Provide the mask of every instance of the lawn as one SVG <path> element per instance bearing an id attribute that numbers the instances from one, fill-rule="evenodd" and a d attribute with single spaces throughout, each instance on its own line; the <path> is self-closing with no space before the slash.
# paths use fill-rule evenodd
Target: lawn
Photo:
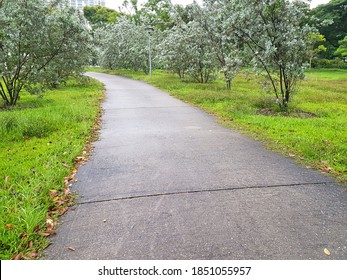
<path id="1" fill-rule="evenodd" d="M 73 197 L 69 190 L 69 185 L 73 179 L 76 164 L 84 160 L 88 154 L 88 144 L 92 139 L 97 125 L 95 121 L 98 117 L 103 88 L 102 84 L 95 81 L 91 81 L 81 84 L 75 80 L 70 80 L 67 85 L 59 89 L 46 92 L 42 99 L 23 92 L 17 107 L 10 109 L 0 108 L 0 210 L 1 214 L 0 223 L 0 259 L 35 259 L 40 257 L 43 249 L 48 243 L 47 236 L 54 234 L 56 218 L 67 210 L 67 206 L 72 203 Z"/>
<path id="2" fill-rule="evenodd" d="M 222 79 L 208 84 L 197 84 L 188 80 L 182 81 L 174 75 L 163 71 L 154 71 L 153 76 L 149 77 L 142 72 L 134 72 L 127 70 L 110 71 L 94 67 L 91 71 L 96 71 L 127 76 L 136 79 L 143 80 L 159 88 L 184 101 L 199 107 L 212 114 L 218 116 L 221 124 L 231 127 L 262 141 L 266 147 L 290 157 L 294 158 L 306 167 L 316 169 L 323 173 L 333 176 L 340 182 L 347 182 L 347 70 L 323 69 L 312 69 L 307 74 L 305 80 L 301 82 L 289 105 L 289 109 L 287 113 L 278 112 L 277 105 L 275 105 L 273 95 L 264 92 L 254 76 L 250 77 L 244 74 L 240 74 L 234 79 L 231 91 L 227 91 Z"/>

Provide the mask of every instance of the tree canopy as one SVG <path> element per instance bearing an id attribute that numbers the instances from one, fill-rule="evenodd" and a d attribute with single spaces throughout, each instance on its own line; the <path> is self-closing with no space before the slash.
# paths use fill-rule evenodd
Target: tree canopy
<path id="1" fill-rule="evenodd" d="M 82 72 L 84 66 L 88 63 L 91 51 L 90 44 L 91 40 L 84 17 L 73 8 L 61 1 L 52 1 L 47 3 L 42 0 L 2 0 L 0 14 L 1 37 L 0 60 L 0 94 L 6 106 L 16 105 L 23 87 L 34 94 L 49 86 L 55 86 L 66 79 L 70 75 L 76 75 Z"/>
<path id="2" fill-rule="evenodd" d="M 83 9 L 83 13 L 85 17 L 91 25 L 110 24 L 116 23 L 118 19 L 121 15 L 121 13 L 109 8 L 98 6 L 85 6 Z"/>
<path id="3" fill-rule="evenodd" d="M 329 40 L 337 44 L 334 50 L 335 55 L 344 56 L 345 19 L 346 0 L 334 0 L 310 13 L 309 6 L 305 1 L 275 0 L 204 0 L 202 7 L 196 3 L 184 6 L 172 5 L 171 0 L 150 0 L 140 6 L 137 0 L 127 0 L 123 2 L 122 13 L 103 7 L 84 7 L 85 18 L 62 0 L 50 1 L 48 5 L 44 0 L 0 0 L 0 62 L 2 66 L 0 92 L 5 104 L 14 105 L 18 99 L 20 90 L 25 87 L 32 92 L 36 92 L 44 86 L 53 86 L 63 81 L 68 75 L 80 73 L 91 55 L 90 39 L 92 33 L 97 54 L 93 59 L 106 69 L 126 68 L 136 70 L 141 69 L 148 73 L 148 39 L 152 40 L 152 57 L 157 67 L 173 71 L 183 79 L 186 75 L 198 82 L 206 83 L 218 76 L 218 72 L 223 74 L 226 84 L 230 90 L 233 79 L 241 69 L 253 69 L 257 76 L 263 77 L 262 84 L 268 92 L 273 92 L 279 105 L 286 108 L 297 81 L 303 78 L 305 68 L 314 56 L 326 49 L 322 44 Z M 323 23 L 324 19 L 333 20 L 335 25 L 318 25 L 322 28 L 335 26 L 334 34 L 329 37 L 319 33 L 313 26 L 312 13 Z M 328 10 L 327 14 L 321 15 L 322 7 Z M 153 28 L 153 32 L 148 33 L 148 27 Z M 90 24 L 93 28 L 90 33 Z"/>
<path id="4" fill-rule="evenodd" d="M 347 34 L 347 0 L 331 0 L 329 3 L 317 6 L 316 8 L 312 9 L 311 13 L 318 19 L 319 23 L 317 26 L 321 34 L 326 38 L 326 42 L 324 44 L 328 51 L 321 53 L 321 56 L 328 58 L 332 58 L 335 52 L 339 46 L 339 41 L 343 39 Z M 324 21 L 329 21 L 331 24 L 324 24 Z"/>
<path id="5" fill-rule="evenodd" d="M 294 90 L 298 80 L 303 78 L 304 70 L 314 53 L 312 51 L 316 29 L 310 25 L 309 5 L 303 1 L 275 0 L 205 0 L 202 7 L 195 3 L 185 6 L 173 5 L 167 0 L 151 0 L 139 8 L 136 0 L 124 3 L 132 6 L 135 13 L 116 24 L 99 31 L 102 44 L 100 48 L 100 61 L 103 66 L 111 68 L 119 68 L 142 69 L 147 71 L 147 59 L 148 51 L 146 39 L 147 34 L 146 27 L 151 26 L 156 29 L 151 35 L 151 39 L 155 41 L 153 53 L 155 61 L 159 67 L 173 71 L 183 78 L 187 75 L 197 82 L 205 83 L 216 77 L 217 72 L 223 73 L 226 84 L 230 90 L 232 80 L 242 67 L 253 68 L 256 74 L 264 78 L 262 84 L 266 90 L 275 94 L 277 102 L 281 107 L 286 107 Z M 170 23 L 164 29 L 162 23 Z M 164 19 L 159 22 L 153 19 Z"/>

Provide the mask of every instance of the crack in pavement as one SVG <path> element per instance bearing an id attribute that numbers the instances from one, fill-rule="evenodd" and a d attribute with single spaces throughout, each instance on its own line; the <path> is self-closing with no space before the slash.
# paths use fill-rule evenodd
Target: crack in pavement
<path id="1" fill-rule="evenodd" d="M 142 195 L 127 196 L 123 197 L 105 199 L 86 201 L 78 202 L 77 205 L 93 204 L 107 202 L 116 201 L 129 200 L 145 198 L 158 197 L 178 195 L 189 194 L 205 193 L 209 192 L 232 191 L 243 190 L 256 189 L 275 188 L 290 187 L 294 187 L 314 185 L 324 185 L 333 184 L 336 182 L 316 182 L 314 183 L 301 183 L 289 184 L 285 184 L 262 186 L 258 186 L 236 187 L 230 187 L 215 189 L 206 189 L 198 190 L 182 191 L 172 192 L 158 193 Z"/>

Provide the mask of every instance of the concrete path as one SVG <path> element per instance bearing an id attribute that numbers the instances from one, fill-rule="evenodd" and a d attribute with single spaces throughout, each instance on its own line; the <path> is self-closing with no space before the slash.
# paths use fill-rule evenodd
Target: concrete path
<path id="1" fill-rule="evenodd" d="M 48 259 L 347 259 L 347 194 L 343 187 L 314 171 L 297 166 L 292 160 L 266 150 L 257 142 L 217 124 L 214 117 L 173 98 L 167 94 L 142 82 L 105 74 L 89 73 L 106 85 L 107 101 L 103 104 L 105 111 L 100 139 L 95 144 L 95 149 L 90 161 L 79 169 L 73 189 L 79 192 L 81 204 L 70 210 L 64 218 L 44 257 Z M 331 251 L 331 257 L 324 254 L 325 247 Z"/>

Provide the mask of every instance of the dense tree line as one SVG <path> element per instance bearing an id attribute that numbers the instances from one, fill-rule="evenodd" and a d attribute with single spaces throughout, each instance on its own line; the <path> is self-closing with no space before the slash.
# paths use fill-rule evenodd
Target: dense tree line
<path id="1" fill-rule="evenodd" d="M 318 31 L 308 22 L 312 22 L 308 4 L 303 1 L 273 0 L 258 1 L 254 0 L 205 0 L 202 7 L 195 3 L 185 6 L 171 5 L 169 0 L 153 0 L 144 5 L 142 9 L 138 8 L 136 1 L 126 2 L 126 6 L 130 4 L 135 12 L 125 17 L 118 23 L 96 31 L 101 34 L 100 62 L 102 67 L 115 68 L 124 67 L 132 69 L 143 69 L 148 72 L 148 64 L 145 57 L 148 52 L 146 40 L 146 26 L 154 27 L 155 31 L 151 35 L 153 42 L 154 61 L 159 68 L 167 69 L 176 73 L 182 78 L 189 76 L 195 81 L 203 83 L 208 82 L 217 77 L 219 72 L 223 74 L 227 86 L 230 90 L 232 81 L 243 66 L 251 69 L 264 78 L 263 86 L 268 91 L 273 92 L 279 105 L 285 108 L 299 79 L 303 78 L 303 73 L 312 55 L 311 51 L 313 43 L 312 34 Z M 152 2 L 163 9 L 154 11 L 148 8 Z M 138 66 L 141 59 L 142 65 Z"/>
<path id="2" fill-rule="evenodd" d="M 347 35 L 347 0 L 332 0 L 328 3 L 323 5 L 318 6 L 310 12 L 315 17 L 318 22 L 317 26 L 319 31 L 326 39 L 323 44 L 326 48 L 326 51 L 320 53 L 320 57 L 332 59 L 335 56 L 339 56 L 343 54 L 339 52 L 336 53 L 337 49 L 344 44 L 343 41 Z"/>
<path id="3" fill-rule="evenodd" d="M 0 0 L 0 94 L 5 105 L 15 105 L 23 88 L 32 93 L 38 93 L 48 87 L 55 87 L 66 80 L 68 76 L 82 74 L 84 66 L 90 63 L 92 54 L 93 62 L 110 69 L 125 68 L 149 72 L 148 50 L 148 36 L 152 43 L 152 56 L 155 67 L 177 73 L 181 79 L 189 78 L 197 82 L 205 83 L 223 75 L 227 88 L 231 89 L 233 79 L 242 68 L 251 71 L 264 78 L 262 84 L 267 91 L 273 92 L 279 105 L 285 108 L 298 81 L 303 78 L 305 68 L 317 57 L 337 57 L 340 64 L 345 65 L 347 50 L 346 24 L 347 0 L 334 0 L 311 11 L 306 1 L 272 0 L 204 0 L 202 7 L 195 3 L 186 6 L 172 5 L 171 0 L 148 0 L 144 5 L 139 5 L 137 0 L 125 0 L 119 11 L 101 7 L 85 7 L 82 13 L 69 6 L 65 0 L 44 1 L 40 0 Z M 153 28 L 152 32 L 148 33 L 148 27 Z"/>

